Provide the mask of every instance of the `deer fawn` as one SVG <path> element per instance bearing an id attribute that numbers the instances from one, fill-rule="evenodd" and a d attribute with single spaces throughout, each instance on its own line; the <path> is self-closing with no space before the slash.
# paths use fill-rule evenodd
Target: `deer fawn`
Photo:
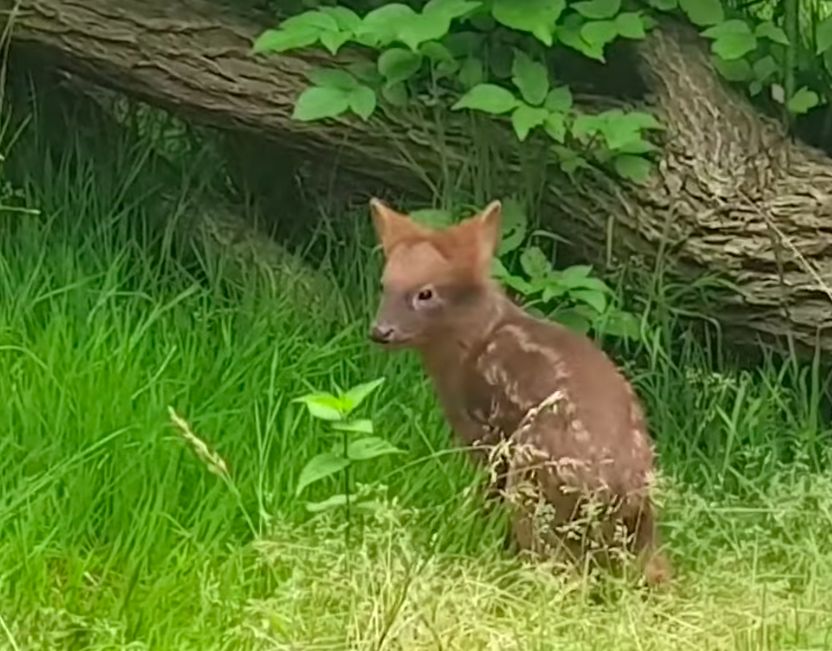
<path id="1" fill-rule="evenodd" d="M 433 383 L 445 416 L 456 434 L 482 460 L 500 471 L 495 486 L 513 507 L 512 536 L 518 549 L 576 562 L 589 558 L 607 565 L 616 563 L 615 548 L 635 553 L 647 584 L 654 585 L 669 579 L 670 566 L 659 550 L 652 493 L 653 451 L 640 403 L 631 387 L 607 355 L 588 338 L 552 322 L 537 319 L 514 304 L 491 278 L 490 267 L 500 239 L 501 203 L 495 200 L 478 214 L 450 227 L 438 229 L 422 225 L 373 198 L 369 207 L 385 258 L 382 297 L 370 336 L 374 342 L 390 349 L 409 348 L 417 350 Z"/>

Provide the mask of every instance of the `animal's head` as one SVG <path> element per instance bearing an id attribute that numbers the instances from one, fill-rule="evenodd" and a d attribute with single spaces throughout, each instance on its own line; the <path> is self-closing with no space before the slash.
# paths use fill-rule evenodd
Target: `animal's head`
<path id="1" fill-rule="evenodd" d="M 430 228 L 389 207 L 377 199 L 371 199 L 370 209 L 375 229 L 385 257 L 385 263 L 381 281 L 382 297 L 370 335 L 374 342 L 392 347 L 418 347 L 428 344 L 434 336 L 440 337 L 453 328 L 466 328 L 475 323 L 493 296 L 494 287 L 489 269 L 500 239 L 501 203 L 495 200 L 481 212 L 455 225 L 444 228 Z"/>

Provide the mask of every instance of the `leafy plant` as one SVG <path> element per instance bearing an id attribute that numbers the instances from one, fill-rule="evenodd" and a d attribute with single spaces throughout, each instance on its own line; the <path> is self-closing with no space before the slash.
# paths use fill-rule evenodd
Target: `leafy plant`
<path id="1" fill-rule="evenodd" d="M 309 486 L 338 474 L 343 474 L 343 492 L 333 494 L 319 502 L 307 502 L 306 507 L 310 512 L 318 512 L 341 507 L 345 509 L 348 523 L 347 538 L 349 543 L 349 526 L 351 506 L 354 502 L 351 492 L 350 472 L 354 465 L 389 455 L 404 452 L 380 436 L 375 436 L 372 419 L 354 417 L 354 411 L 383 383 L 384 377 L 369 382 L 360 384 L 336 395 L 328 392 L 313 392 L 297 398 L 293 402 L 303 403 L 313 418 L 325 424 L 327 434 L 339 437 L 340 441 L 333 442 L 332 448 L 311 458 L 301 470 L 296 488 L 296 495 L 300 496 Z"/>

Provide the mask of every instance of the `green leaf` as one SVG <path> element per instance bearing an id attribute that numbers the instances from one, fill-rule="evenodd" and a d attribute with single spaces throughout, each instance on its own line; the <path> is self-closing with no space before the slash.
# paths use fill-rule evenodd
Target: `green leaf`
<path id="1" fill-rule="evenodd" d="M 349 442 L 347 447 L 346 456 L 351 461 L 364 461 L 388 455 L 403 453 L 403 450 L 396 447 L 384 439 L 379 437 L 368 437 Z"/>
<path id="2" fill-rule="evenodd" d="M 484 83 L 479 84 L 468 91 L 452 106 L 452 110 L 459 110 L 465 108 L 482 111 L 490 114 L 502 114 L 514 110 L 520 103 L 509 90 L 493 84 Z"/>
<path id="3" fill-rule="evenodd" d="M 350 91 L 354 89 L 358 86 L 358 82 L 354 76 L 345 70 L 337 69 L 327 69 L 317 68 L 308 73 L 307 78 L 314 84 L 319 87 L 337 89 L 343 91 Z"/>
<path id="4" fill-rule="evenodd" d="M 409 100 L 407 89 L 403 83 L 399 83 L 391 86 L 382 88 L 382 94 L 386 101 L 395 106 L 399 107 L 403 107 L 407 105 Z"/>
<path id="5" fill-rule="evenodd" d="M 543 124 L 549 114 L 547 110 L 542 108 L 529 106 L 525 104 L 522 104 L 513 111 L 511 118 L 513 127 L 518 138 L 521 142 L 525 141 L 530 131 L 535 128 Z"/>
<path id="6" fill-rule="evenodd" d="M 639 137 L 623 144 L 616 148 L 616 153 L 623 154 L 634 154 L 638 155 L 656 151 L 659 149 L 656 145 Z"/>
<path id="7" fill-rule="evenodd" d="M 420 53 L 436 64 L 454 62 L 456 61 L 453 55 L 447 47 L 438 41 L 428 41 L 420 45 L 419 49 Z"/>
<path id="8" fill-rule="evenodd" d="M 599 48 L 602 52 L 605 46 L 615 40 L 618 35 L 617 27 L 615 21 L 604 20 L 588 22 L 581 27 L 580 34 L 584 41 Z"/>
<path id="9" fill-rule="evenodd" d="M 661 11 L 671 11 L 675 9 L 678 5 L 678 0 L 648 0 L 648 3 L 653 7 Z"/>
<path id="10" fill-rule="evenodd" d="M 631 39 L 643 39 L 646 35 L 644 23 L 640 13 L 636 12 L 626 12 L 618 15 L 615 19 L 615 24 L 618 34 L 623 37 Z"/>
<path id="11" fill-rule="evenodd" d="M 767 55 L 753 62 L 753 70 L 755 79 L 761 82 L 765 82 L 780 69 L 774 59 L 771 55 Z"/>
<path id="12" fill-rule="evenodd" d="M 605 334 L 616 337 L 637 340 L 641 338 L 640 320 L 630 313 L 616 310 L 607 313 L 600 321 L 600 330 Z"/>
<path id="13" fill-rule="evenodd" d="M 289 17 L 280 23 L 280 29 L 290 32 L 297 30 L 312 29 L 319 33 L 326 31 L 339 31 L 339 26 L 337 21 L 332 15 L 316 10 L 312 10 Z"/>
<path id="14" fill-rule="evenodd" d="M 621 5 L 621 0 L 586 0 L 572 4 L 573 9 L 588 19 L 601 20 L 611 18 L 619 12 Z"/>
<path id="15" fill-rule="evenodd" d="M 365 15 L 360 25 L 355 29 L 355 33 L 363 44 L 373 47 L 385 46 L 397 39 L 401 26 L 416 19 L 417 15 L 409 6 L 399 3 L 389 3 L 375 9 Z"/>
<path id="16" fill-rule="evenodd" d="M 714 41 L 711 46 L 711 50 L 725 61 L 730 61 L 742 58 L 757 47 L 757 38 L 750 32 L 748 33 L 728 33 L 721 36 Z"/>
<path id="17" fill-rule="evenodd" d="M 793 96 L 788 101 L 786 105 L 788 110 L 793 114 L 803 114 L 820 104 L 820 97 L 816 92 L 804 86 L 797 90 Z"/>
<path id="18" fill-rule="evenodd" d="M 679 6 L 694 24 L 700 26 L 714 25 L 725 21 L 724 9 L 720 0 L 679 0 Z"/>
<path id="19" fill-rule="evenodd" d="M 483 62 L 478 58 L 473 56 L 469 56 L 463 62 L 458 75 L 459 80 L 466 89 L 472 88 L 483 81 L 484 77 Z"/>
<path id="20" fill-rule="evenodd" d="M 341 471 L 350 465 L 351 461 L 348 459 L 331 452 L 327 452 L 315 456 L 305 465 L 300 474 L 296 491 L 296 496 L 301 494 L 302 491 L 310 485 L 316 482 L 331 476 Z"/>
<path id="21" fill-rule="evenodd" d="M 452 32 L 442 39 L 443 43 L 455 57 L 460 58 L 471 56 L 472 53 L 481 51 L 485 36 L 481 33 L 470 31 Z"/>
<path id="22" fill-rule="evenodd" d="M 528 219 L 526 214 L 520 202 L 515 199 L 510 197 L 503 202 L 501 235 L 500 244 L 498 250 L 498 255 L 502 256 L 516 249 L 523 241 L 526 235 Z"/>
<path id="23" fill-rule="evenodd" d="M 343 494 L 336 494 L 324 500 L 316 502 L 306 502 L 306 510 L 312 513 L 318 513 L 338 508 L 343 507 L 348 503 L 349 499 L 347 495 Z"/>
<path id="24" fill-rule="evenodd" d="M 443 16 L 450 20 L 458 18 L 481 6 L 481 2 L 472 0 L 430 0 L 422 10 L 423 14 L 434 14 Z"/>
<path id="25" fill-rule="evenodd" d="M 399 26 L 397 34 L 397 39 L 409 46 L 413 51 L 417 51 L 419 45 L 425 42 L 439 39 L 446 35 L 450 27 L 450 19 L 443 15 L 425 14 L 417 14 Z"/>
<path id="26" fill-rule="evenodd" d="M 816 48 L 816 53 L 819 54 L 823 53 L 832 48 L 832 14 L 817 23 L 815 32 Z"/>
<path id="27" fill-rule="evenodd" d="M 342 32 L 348 32 L 353 33 L 361 25 L 361 18 L 352 10 L 346 7 L 340 6 L 322 6 L 317 10 L 332 17 L 337 25 L 338 29 Z"/>
<path id="28" fill-rule="evenodd" d="M 727 80 L 733 82 L 741 82 L 753 79 L 754 75 L 750 64 L 747 59 L 743 58 L 727 61 L 717 56 L 713 56 L 713 62 L 718 72 Z"/>
<path id="29" fill-rule="evenodd" d="M 328 88 L 310 87 L 303 91 L 297 101 L 292 115 L 293 119 L 304 122 L 335 117 L 347 111 L 350 105 L 349 94 L 340 89 L 334 88 Z"/>
<path id="30" fill-rule="evenodd" d="M 377 105 L 377 99 L 375 91 L 367 86 L 359 86 L 349 93 L 349 105 L 351 110 L 360 117 L 363 121 L 367 121 L 374 111 Z"/>
<path id="31" fill-rule="evenodd" d="M 604 52 L 603 45 L 596 43 L 587 41 L 582 34 L 582 29 L 584 25 L 583 19 L 577 14 L 573 14 L 568 15 L 561 24 L 557 25 L 557 35 L 560 41 L 565 45 L 583 54 L 588 57 L 599 61 L 604 62 Z"/>
<path id="32" fill-rule="evenodd" d="M 340 48 L 349 40 L 351 35 L 345 32 L 324 32 L 320 34 L 320 40 L 327 50 L 333 55 L 337 54 Z"/>
<path id="33" fill-rule="evenodd" d="M 552 112 L 561 113 L 565 113 L 571 109 L 573 104 L 573 99 L 571 91 L 566 85 L 551 89 L 547 96 L 544 104 L 545 108 Z"/>
<path id="34" fill-rule="evenodd" d="M 280 53 L 295 49 L 302 48 L 317 43 L 319 32 L 313 29 L 297 30 L 291 31 L 270 29 L 263 32 L 255 41 L 252 47 L 252 53 L 264 53 L 269 52 Z"/>
<path id="35" fill-rule="evenodd" d="M 557 158 L 562 171 L 568 175 L 572 175 L 577 169 L 590 167 L 585 158 L 576 151 L 568 147 L 558 145 L 554 145 L 551 149 Z"/>
<path id="36" fill-rule="evenodd" d="M 577 289 L 569 292 L 569 296 L 574 300 L 584 303 L 589 306 L 601 315 L 606 310 L 607 304 L 607 298 L 604 293 L 587 289 Z"/>
<path id="37" fill-rule="evenodd" d="M 752 33 L 750 26 L 746 21 L 737 19 L 730 19 L 715 25 L 706 29 L 701 32 L 701 36 L 713 39 L 717 39 L 730 34 L 743 34 L 747 35 Z"/>
<path id="38" fill-rule="evenodd" d="M 376 390 L 384 383 L 385 379 L 382 377 L 375 380 L 359 384 L 353 387 L 343 394 L 342 399 L 344 406 L 344 413 L 349 414 L 359 406 Z"/>
<path id="39" fill-rule="evenodd" d="M 420 70 L 423 60 L 422 55 L 403 48 L 391 48 L 386 50 L 379 56 L 378 63 L 378 70 L 385 79 L 387 86 L 406 81 Z"/>
<path id="40" fill-rule="evenodd" d="M 334 422 L 331 426 L 333 430 L 343 432 L 369 434 L 373 433 L 374 429 L 372 421 L 368 419 L 358 419 L 346 421 Z"/>
<path id="41" fill-rule="evenodd" d="M 453 216 L 448 210 L 434 209 L 420 209 L 410 213 L 410 217 L 415 221 L 421 224 L 432 227 L 446 227 L 453 223 Z"/>
<path id="42" fill-rule="evenodd" d="M 523 270 L 531 280 L 535 280 L 547 277 L 551 271 L 551 264 L 540 248 L 536 247 L 528 247 L 520 254 L 520 263 Z"/>
<path id="43" fill-rule="evenodd" d="M 650 176 L 652 169 L 651 163 L 646 159 L 642 157 L 628 154 L 625 154 L 614 157 L 613 162 L 614 168 L 619 175 L 632 181 L 638 184 L 642 184 L 646 182 Z"/>
<path id="44" fill-rule="evenodd" d="M 549 47 L 553 44 L 553 35 L 556 23 L 566 6 L 566 0 L 493 0 L 492 7 L 492 15 L 499 23 L 516 30 L 531 33 L 539 40 Z"/>
<path id="45" fill-rule="evenodd" d="M 605 120 L 603 116 L 587 114 L 581 114 L 576 117 L 572 126 L 572 135 L 579 140 L 585 140 L 595 135 L 601 131 L 605 124 Z"/>
<path id="46" fill-rule="evenodd" d="M 332 394 L 324 392 L 318 392 L 305 395 L 294 399 L 293 402 L 301 403 L 305 405 L 310 414 L 315 418 L 327 421 L 337 421 L 343 419 L 343 405 L 341 400 Z"/>
<path id="47" fill-rule="evenodd" d="M 553 316 L 555 320 L 573 331 L 580 333 L 584 333 L 588 332 L 591 326 L 591 320 L 585 315 L 583 311 L 577 308 L 558 310 Z"/>
<path id="48" fill-rule="evenodd" d="M 757 25 L 755 29 L 755 33 L 758 38 L 766 38 L 774 42 L 785 46 L 789 46 L 790 42 L 786 34 L 782 28 L 776 25 L 771 21 L 764 21 Z"/>
<path id="49" fill-rule="evenodd" d="M 565 115 L 561 113 L 551 112 L 547 116 L 544 122 L 544 129 L 551 138 L 557 142 L 562 144 L 565 142 L 566 134 L 566 128 Z"/>
<path id="50" fill-rule="evenodd" d="M 532 59 L 522 50 L 515 49 L 512 70 L 512 80 L 526 102 L 531 105 L 538 106 L 543 103 L 549 90 L 548 71 L 544 65 Z"/>

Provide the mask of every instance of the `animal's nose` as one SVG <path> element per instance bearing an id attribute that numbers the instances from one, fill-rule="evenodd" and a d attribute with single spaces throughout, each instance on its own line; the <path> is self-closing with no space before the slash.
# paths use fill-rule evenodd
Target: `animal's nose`
<path id="1" fill-rule="evenodd" d="M 384 324 L 374 324 L 371 329 L 370 334 L 370 339 L 377 343 L 388 343 L 392 338 L 394 334 L 394 328 Z"/>

